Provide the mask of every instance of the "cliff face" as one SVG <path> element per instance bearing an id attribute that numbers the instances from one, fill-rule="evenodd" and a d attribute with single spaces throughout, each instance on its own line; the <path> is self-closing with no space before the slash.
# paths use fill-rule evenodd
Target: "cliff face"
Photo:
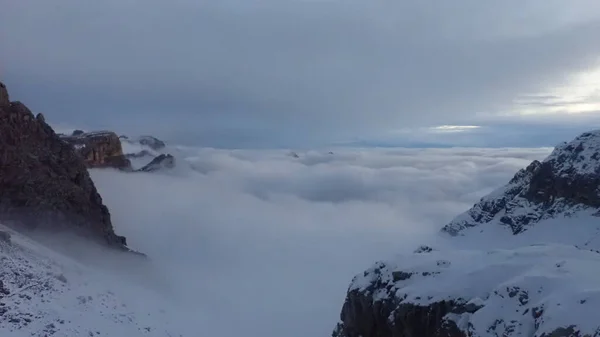
<path id="1" fill-rule="evenodd" d="M 45 121 L 41 113 L 34 117 L 30 110 L 21 102 L 10 102 L 6 87 L 0 83 L 0 221 L 19 229 L 48 228 L 54 230 L 66 230 L 84 234 L 111 246 L 126 249 L 126 239 L 115 234 L 108 209 L 103 203 L 88 173 L 85 163 L 71 145 L 61 139 Z"/>
<path id="2" fill-rule="evenodd" d="M 61 139 L 72 146 L 79 155 L 83 158 L 86 165 L 90 168 L 95 168 L 112 167 L 124 170 L 131 170 L 131 162 L 125 157 L 120 140 L 116 133 L 108 131 L 100 131 L 84 133 L 75 131 L 71 136 L 61 136 Z"/>

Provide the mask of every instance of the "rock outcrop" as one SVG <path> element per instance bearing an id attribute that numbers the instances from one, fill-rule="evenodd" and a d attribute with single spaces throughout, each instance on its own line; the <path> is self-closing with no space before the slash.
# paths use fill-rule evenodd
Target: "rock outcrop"
<path id="1" fill-rule="evenodd" d="M 73 146 L 61 139 L 45 121 L 42 114 L 35 116 L 22 102 L 10 102 L 6 87 L 0 83 L 0 221 L 17 229 L 47 228 L 54 231 L 65 230 L 86 235 L 112 247 L 126 249 L 126 241 L 124 237 L 116 235 L 113 228 L 109 211 L 103 202 L 90 177 L 83 160 L 75 151 Z"/>
<path id="2" fill-rule="evenodd" d="M 378 263 L 362 274 L 356 276 L 349 287 L 339 323 L 333 332 L 334 337 L 463 337 L 496 336 L 510 337 L 523 336 L 547 337 L 566 336 L 600 336 L 600 316 L 594 308 L 600 301 L 597 274 L 588 272 L 600 267 L 600 130 L 582 134 L 570 142 L 561 144 L 543 161 L 535 161 L 515 174 L 508 184 L 484 197 L 470 209 L 453 220 L 441 230 L 442 243 L 455 249 L 440 250 L 422 246 L 413 254 Z"/>
<path id="3" fill-rule="evenodd" d="M 100 168 L 111 167 L 131 171 L 131 163 L 124 155 L 120 140 L 116 133 L 109 131 L 98 131 L 86 133 L 80 130 L 76 130 L 69 136 L 60 136 L 63 141 L 73 146 L 77 153 L 83 158 L 86 165 L 90 168 Z"/>
<path id="4" fill-rule="evenodd" d="M 168 154 L 161 154 L 153 159 L 152 161 L 143 167 L 136 171 L 145 172 L 153 172 L 162 170 L 167 169 L 171 169 L 175 167 L 175 159 L 172 155 Z"/>
<path id="5" fill-rule="evenodd" d="M 10 105 L 10 101 L 8 93 L 6 86 L 2 83 L 0 83 L 0 107 L 6 107 Z"/>

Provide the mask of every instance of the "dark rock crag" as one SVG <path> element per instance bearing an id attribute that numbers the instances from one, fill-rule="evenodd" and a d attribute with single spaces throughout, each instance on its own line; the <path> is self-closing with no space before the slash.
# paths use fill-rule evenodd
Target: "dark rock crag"
<path id="1" fill-rule="evenodd" d="M 409 271 L 390 270 L 390 266 L 383 262 L 378 262 L 361 276 L 372 275 L 372 279 L 368 287 L 361 289 L 350 287 L 341 311 L 340 320 L 332 333 L 332 337 L 466 337 L 465 333 L 459 329 L 453 321 L 444 319 L 449 314 L 461 314 L 467 312 L 475 312 L 478 308 L 461 299 L 451 300 L 444 300 L 426 305 L 420 305 L 413 303 L 404 303 L 406 296 L 396 296 L 396 292 L 402 292 L 402 282 L 413 278 L 420 278 L 433 277 L 440 272 L 434 271 L 416 273 Z M 414 254 L 426 254 L 432 251 L 431 248 L 423 250 L 421 246 Z"/>
<path id="2" fill-rule="evenodd" d="M 45 121 L 42 114 L 35 116 L 22 102 L 10 102 L 6 87 L 0 83 L 0 221 L 19 230 L 42 228 L 54 230 L 67 230 L 88 236 L 110 246 L 126 250 L 126 237 L 116 235 L 113 228 L 109 211 L 103 202 L 90 177 L 83 160 L 75 151 L 73 146 L 61 139 Z"/>
<path id="3" fill-rule="evenodd" d="M 335 327 L 332 337 L 466 337 L 465 333 L 458 329 L 455 323 L 444 319 L 447 314 L 457 312 L 465 312 L 465 306 L 451 301 L 437 302 L 427 306 L 420 306 L 412 304 L 402 304 L 399 299 L 394 298 L 378 301 L 367 295 L 358 291 L 353 291 L 348 294 L 341 313 L 341 322 Z"/>
<path id="4" fill-rule="evenodd" d="M 76 152 L 83 158 L 85 163 L 88 168 L 101 168 L 110 167 L 117 168 L 122 170 L 131 171 L 131 163 L 124 154 L 120 140 L 116 133 L 109 131 L 98 131 L 86 133 L 80 130 L 76 130 L 69 136 L 61 136 L 60 138 L 65 142 L 73 146 Z"/>
<path id="5" fill-rule="evenodd" d="M 152 161 L 143 167 L 136 171 L 143 172 L 153 172 L 162 170 L 167 169 L 171 169 L 175 167 L 175 159 L 172 155 L 168 154 L 161 154 L 153 159 Z"/>

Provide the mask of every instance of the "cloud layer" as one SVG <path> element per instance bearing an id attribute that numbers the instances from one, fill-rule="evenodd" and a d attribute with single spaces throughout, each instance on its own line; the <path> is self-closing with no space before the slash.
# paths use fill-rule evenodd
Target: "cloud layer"
<path id="1" fill-rule="evenodd" d="M 149 254 L 160 272 L 167 279 L 173 305 L 186 309 L 173 314 L 193 336 L 200 330 L 213 336 L 308 336 L 327 335 L 336 321 L 350 278 L 378 259 L 410 250 L 428 238 L 455 215 L 471 206 L 477 199 L 510 179 L 514 173 L 532 160 L 545 157 L 550 149 L 502 149 L 386 150 L 333 149 L 334 153 L 311 151 L 298 153 L 299 159 L 284 151 L 231 151 L 208 149 L 179 148 L 180 165 L 177 171 L 166 174 L 127 174 L 106 170 L 92 170 L 92 176 L 111 211 L 117 231 L 128 237 L 131 245 Z"/>
<path id="2" fill-rule="evenodd" d="M 167 138 L 213 146 L 264 146 L 283 143 L 292 145 L 342 140 L 358 135 L 371 135 L 393 129 L 446 124 L 467 124 L 507 110 L 515 97 L 565 83 L 571 73 L 592 69 L 600 52 L 596 34 L 600 27 L 600 4 L 596 1 L 567 2 L 534 0 L 502 3 L 463 0 L 432 6 L 420 1 L 299 1 L 291 0 L 239 1 L 122 1 L 82 2 L 77 0 L 27 1 L 0 0 L 0 39 L 6 47 L 1 49 L 2 77 L 14 91 L 14 95 L 55 120 L 102 127 L 144 130 Z"/>

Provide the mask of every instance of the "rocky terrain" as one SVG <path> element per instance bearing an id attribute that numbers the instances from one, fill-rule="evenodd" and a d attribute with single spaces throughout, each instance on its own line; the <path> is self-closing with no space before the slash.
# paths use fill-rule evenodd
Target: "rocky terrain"
<path id="1" fill-rule="evenodd" d="M 152 172 L 162 170 L 171 169 L 175 167 L 175 159 L 172 155 L 159 152 L 167 146 L 163 141 L 151 136 L 142 136 L 135 138 L 130 138 L 124 135 L 118 136 L 115 132 L 109 131 L 92 131 L 74 130 L 71 134 L 67 135 L 63 134 L 58 135 L 63 141 L 73 146 L 77 154 L 83 158 L 85 163 L 88 168 L 115 168 L 127 172 Z"/>
<path id="2" fill-rule="evenodd" d="M 168 154 L 161 154 L 156 157 L 149 163 L 136 171 L 143 172 L 151 172 L 158 171 L 166 169 L 171 169 L 175 167 L 175 159 L 172 155 Z"/>
<path id="3" fill-rule="evenodd" d="M 131 162 L 124 155 L 120 140 L 116 133 L 108 131 L 84 132 L 80 130 L 75 130 L 70 136 L 62 135 L 61 139 L 74 147 L 76 151 L 84 160 L 88 168 L 93 168 L 112 167 L 124 170 L 131 170 Z"/>
<path id="4" fill-rule="evenodd" d="M 90 177 L 82 157 L 76 153 L 74 147 L 61 139 L 46 122 L 44 116 L 40 114 L 36 116 L 20 101 L 11 102 L 6 87 L 0 83 L 0 221 L 20 230 L 41 229 L 50 229 L 54 232 L 64 230 L 80 233 L 110 246 L 126 250 L 126 238 L 115 234 L 109 212 Z"/>
<path id="5" fill-rule="evenodd" d="M 600 184 L 600 131 L 584 133 L 569 143 L 560 144 L 543 162 L 534 161 L 526 168 L 518 172 L 508 184 L 480 200 L 473 208 L 462 214 L 441 230 L 452 235 L 464 235 L 467 229 L 491 223 L 506 227 L 515 235 L 525 231 L 537 223 L 545 219 L 561 217 L 566 217 L 583 210 L 597 211 L 600 206 L 600 195 L 598 191 Z"/>
<path id="6" fill-rule="evenodd" d="M 595 309 L 600 302 L 600 290 L 597 270 L 600 266 L 600 223 L 598 219 L 600 204 L 600 131 L 586 132 L 570 142 L 561 144 L 543 161 L 535 161 L 515 174 L 508 184 L 485 196 L 469 210 L 458 216 L 441 229 L 439 247 L 421 246 L 413 254 L 379 262 L 363 273 L 356 276 L 349 287 L 338 324 L 333 333 L 333 337 L 419 337 L 534 336 L 600 336 L 600 316 Z"/>

